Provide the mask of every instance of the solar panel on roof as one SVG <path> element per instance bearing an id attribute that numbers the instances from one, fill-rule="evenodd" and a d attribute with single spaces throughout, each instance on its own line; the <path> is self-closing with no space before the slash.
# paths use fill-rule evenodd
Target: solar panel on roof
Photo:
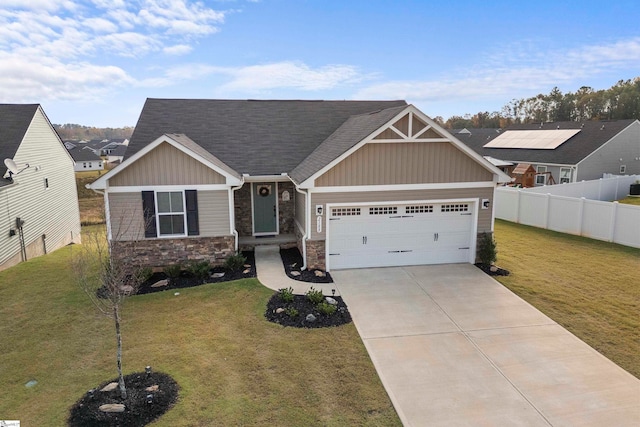
<path id="1" fill-rule="evenodd" d="M 511 130 L 503 133 L 482 147 L 487 148 L 505 148 L 528 149 L 539 149 L 550 150 L 558 147 L 575 135 L 580 132 L 580 129 L 557 129 L 553 130 Z"/>

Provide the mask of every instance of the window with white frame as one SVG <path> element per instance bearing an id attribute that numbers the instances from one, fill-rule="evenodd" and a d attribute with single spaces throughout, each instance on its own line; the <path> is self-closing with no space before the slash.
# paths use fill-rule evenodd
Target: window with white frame
<path id="1" fill-rule="evenodd" d="M 537 167 L 537 171 L 538 175 L 536 175 L 536 184 L 539 185 L 544 185 L 546 180 L 546 176 L 547 168 L 546 166 L 538 165 Z"/>
<path id="2" fill-rule="evenodd" d="M 560 183 L 570 183 L 571 181 L 571 168 L 560 168 Z"/>
<path id="3" fill-rule="evenodd" d="M 156 192 L 157 209 L 156 211 L 160 236 L 175 235 L 185 235 L 185 224 L 186 222 L 185 215 L 184 196 L 182 191 L 177 191 L 173 192 Z"/>

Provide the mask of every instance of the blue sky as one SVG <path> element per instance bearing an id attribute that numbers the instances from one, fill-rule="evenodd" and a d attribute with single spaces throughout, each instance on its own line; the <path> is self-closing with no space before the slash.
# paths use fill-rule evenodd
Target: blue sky
<path id="1" fill-rule="evenodd" d="M 115 127 L 134 126 L 146 97 L 163 98 L 300 99 L 405 99 L 432 117 L 500 110 L 509 100 L 547 93 L 556 85 L 565 93 L 586 86 L 604 90 L 620 80 L 640 76 L 640 2 L 634 1 L 447 1 L 220 0 L 216 1 L 161 0 L 0 0 L 0 103 L 41 103 L 52 122 Z"/>

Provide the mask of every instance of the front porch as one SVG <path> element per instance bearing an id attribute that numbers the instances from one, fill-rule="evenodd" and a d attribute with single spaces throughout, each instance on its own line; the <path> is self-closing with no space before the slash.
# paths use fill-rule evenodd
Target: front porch
<path id="1" fill-rule="evenodd" d="M 289 248 L 297 245 L 296 234 L 278 234 L 280 235 L 262 236 L 239 236 L 239 250 L 253 250 L 256 246 L 277 245 L 282 248 Z"/>

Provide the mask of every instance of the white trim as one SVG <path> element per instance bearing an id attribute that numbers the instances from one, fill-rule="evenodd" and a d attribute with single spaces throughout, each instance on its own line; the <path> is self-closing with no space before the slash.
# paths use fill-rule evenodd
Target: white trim
<path id="1" fill-rule="evenodd" d="M 301 232 L 301 236 L 303 264 L 301 269 L 306 269 L 307 265 L 307 258 L 306 241 L 308 237 L 307 231 L 298 221 L 297 217 L 297 213 L 295 210 L 295 206 L 298 204 L 294 202 L 294 221 L 296 225 L 297 225 Z M 294 184 L 294 188 L 298 194 L 305 194 L 305 206 L 310 198 L 308 192 L 301 190 Z M 311 216 L 305 212 L 304 222 L 306 226 L 306 220 Z M 306 212 L 306 205 L 305 210 Z"/>
<path id="2" fill-rule="evenodd" d="M 226 178 L 226 185 L 238 185 L 241 181 L 241 179 L 233 175 L 199 155 L 188 149 L 184 146 L 167 135 L 164 134 L 147 145 L 120 164 L 118 167 L 111 170 L 89 185 L 91 189 L 105 189 L 107 181 L 136 162 L 137 160 L 151 151 L 161 144 L 165 142 L 208 167 L 216 172 Z"/>
<path id="3" fill-rule="evenodd" d="M 419 200 L 400 201 L 374 202 L 364 202 L 348 203 L 344 202 L 334 203 L 327 203 L 325 207 L 325 215 L 327 219 L 325 222 L 325 265 L 326 271 L 330 271 L 330 258 L 329 254 L 330 246 L 330 226 L 331 208 L 336 207 L 359 206 L 367 206 L 420 204 L 456 203 L 460 202 L 467 203 L 472 203 L 474 207 L 473 211 L 472 229 L 470 237 L 470 246 L 468 263 L 475 263 L 477 244 L 478 219 L 480 204 L 480 198 L 461 198 L 459 199 L 441 199 Z"/>
<path id="4" fill-rule="evenodd" d="M 230 233 L 234 236 L 235 240 L 235 251 L 238 252 L 239 248 L 239 235 L 235 226 L 235 192 L 244 186 L 244 178 L 242 184 L 238 186 L 229 188 L 229 209 Z"/>
<path id="5" fill-rule="evenodd" d="M 108 193 L 109 192 L 105 191 L 102 193 L 104 198 L 105 208 L 106 229 L 107 231 L 107 240 L 110 241 L 112 240 L 112 227 L 111 222 L 110 207 L 109 202 Z"/>
<path id="6" fill-rule="evenodd" d="M 316 187 L 312 189 L 313 193 L 327 193 L 350 192 L 362 192 L 385 191 L 399 191 L 422 190 L 458 189 L 465 188 L 479 188 L 494 187 L 497 185 L 492 181 L 483 181 L 479 182 L 472 182 L 421 184 L 380 185 L 348 186 Z"/>
<path id="7" fill-rule="evenodd" d="M 401 111 L 375 131 L 373 132 L 301 183 L 300 188 L 311 188 L 315 187 L 315 180 L 366 144 L 373 142 L 374 138 L 379 135 L 408 113 L 413 113 L 420 120 L 427 124 L 426 128 L 432 128 L 438 133 L 444 135 L 443 139 L 452 144 L 487 170 L 493 174 L 497 182 L 511 182 L 511 178 L 483 157 L 456 138 L 419 110 L 414 105 L 409 105 Z M 424 130 L 424 128 L 420 133 L 413 137 L 401 140 L 390 140 L 386 142 L 400 142 L 404 143 L 417 142 L 427 142 L 428 140 L 417 139 Z"/>
<path id="8" fill-rule="evenodd" d="M 252 232 L 252 236 L 271 236 L 280 234 L 279 229 L 279 193 L 278 182 L 268 181 L 269 182 L 261 181 L 259 182 L 250 182 L 251 186 L 251 210 Z M 276 228 L 275 232 L 262 232 L 256 233 L 255 229 L 254 200 L 254 184 L 259 183 L 269 184 L 273 183 L 275 187 L 275 198 Z"/>
<path id="9" fill-rule="evenodd" d="M 157 185 L 135 186 L 110 186 L 107 191 L 114 193 L 125 193 L 145 191 L 159 191 L 163 192 L 168 191 L 178 191 L 186 189 L 201 191 L 226 191 L 232 188 L 228 185 L 224 184 L 198 185 Z"/>
<path id="10" fill-rule="evenodd" d="M 279 175 L 257 175 L 253 176 L 246 174 L 243 175 L 244 182 L 250 183 L 257 182 L 291 182 L 291 180 L 287 174 Z"/>
<path id="11" fill-rule="evenodd" d="M 513 164 L 524 163 L 529 164 L 537 167 L 538 165 L 556 167 L 573 167 L 576 165 L 570 164 L 558 164 L 545 162 L 527 161 L 515 161 L 507 160 L 510 162 L 515 163 Z"/>
<path id="12" fill-rule="evenodd" d="M 408 138 L 400 140 L 398 139 L 377 139 L 368 142 L 372 144 L 385 143 L 400 143 L 423 142 L 450 142 L 450 140 L 446 138 L 432 138 L 418 139 L 415 137 L 411 137 L 413 138 Z"/>

